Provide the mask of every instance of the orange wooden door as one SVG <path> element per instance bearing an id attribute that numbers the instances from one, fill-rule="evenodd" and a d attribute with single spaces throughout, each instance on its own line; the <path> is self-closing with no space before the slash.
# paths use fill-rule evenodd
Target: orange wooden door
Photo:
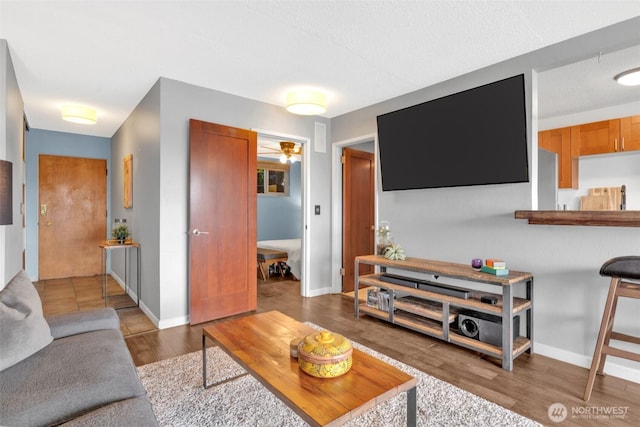
<path id="1" fill-rule="evenodd" d="M 353 291 L 355 270 L 354 261 L 356 256 L 373 254 L 375 249 L 374 216 L 374 154 L 347 148 L 343 152 L 343 258 L 342 263 L 344 270 L 342 278 L 342 288 L 343 292 Z M 362 264 L 359 274 L 373 273 L 373 266 Z"/>
<path id="2" fill-rule="evenodd" d="M 256 205 L 257 201 L 257 134 L 251 131 L 198 121 L 191 119 L 190 124 L 189 249 L 190 315 L 191 325 L 257 309 L 256 247 L 257 235 Z"/>
<path id="3" fill-rule="evenodd" d="M 107 206 L 106 202 L 107 174 L 106 160 L 45 155 L 39 155 L 39 204 L 38 217 L 39 279 L 43 279 L 96 275 L 102 273 L 102 255 L 98 246 L 100 242 L 106 238 L 106 228 Z"/>

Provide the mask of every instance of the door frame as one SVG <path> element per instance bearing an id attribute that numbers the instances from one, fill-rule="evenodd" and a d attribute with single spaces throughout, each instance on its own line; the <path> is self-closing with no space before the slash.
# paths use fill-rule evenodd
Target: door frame
<path id="1" fill-rule="evenodd" d="M 268 138 L 279 138 L 299 143 L 303 146 L 301 158 L 301 192 L 302 208 L 301 253 L 302 264 L 301 262 L 300 293 L 303 297 L 311 296 L 310 260 L 309 238 L 311 225 L 310 216 L 311 211 L 310 200 L 310 162 L 311 138 L 307 137 L 268 130 L 252 128 L 251 130 L 258 134 L 258 140 L 261 136 Z"/>
<path id="2" fill-rule="evenodd" d="M 343 216 L 342 193 L 342 168 L 341 157 L 344 148 L 364 143 L 370 142 L 374 142 L 374 159 L 375 163 L 374 176 L 374 220 L 376 225 L 378 221 L 379 157 L 377 133 L 371 133 L 340 141 L 332 144 L 332 184 L 331 241 L 331 293 L 342 293 L 342 281 L 340 273 L 342 266 L 342 226 Z"/>

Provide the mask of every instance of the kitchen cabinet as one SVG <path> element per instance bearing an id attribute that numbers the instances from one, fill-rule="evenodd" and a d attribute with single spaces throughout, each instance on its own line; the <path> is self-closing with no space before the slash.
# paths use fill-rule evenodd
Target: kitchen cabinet
<path id="1" fill-rule="evenodd" d="M 542 131 L 538 132 L 538 147 L 556 153 L 558 157 L 558 188 L 565 189 L 571 188 L 578 189 L 579 157 L 588 155 L 612 153 L 617 153 L 640 150 L 640 115 L 626 117 L 607 120 Z"/>
<path id="2" fill-rule="evenodd" d="M 629 116 L 631 117 L 620 118 L 584 124 L 572 127 L 572 135 L 579 139 L 580 155 L 586 155 L 612 153 L 636 150 L 640 150 L 640 116 Z"/>
<path id="3" fill-rule="evenodd" d="M 554 129 L 539 132 L 538 139 L 539 147 L 557 154 L 558 156 L 558 184 L 559 188 L 578 188 L 578 167 L 579 145 L 573 143 L 572 136 L 572 127 L 566 127 L 564 128 Z"/>

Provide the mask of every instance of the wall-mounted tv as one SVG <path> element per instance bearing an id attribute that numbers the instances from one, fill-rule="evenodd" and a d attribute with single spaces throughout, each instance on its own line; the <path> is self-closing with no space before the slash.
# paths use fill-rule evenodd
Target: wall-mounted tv
<path id="1" fill-rule="evenodd" d="M 529 178 L 528 166 L 524 74 L 512 77 L 389 113 L 377 117 L 379 152 L 383 191 L 496 184 L 527 182 Z"/>

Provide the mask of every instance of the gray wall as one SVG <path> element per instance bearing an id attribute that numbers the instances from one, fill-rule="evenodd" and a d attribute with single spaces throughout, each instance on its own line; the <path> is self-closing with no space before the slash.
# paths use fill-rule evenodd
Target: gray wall
<path id="1" fill-rule="evenodd" d="M 289 194 L 285 196 L 278 196 L 258 195 L 257 204 L 257 240 L 293 239 L 297 238 L 301 238 L 302 233 L 301 184 L 301 162 L 297 162 L 290 164 L 289 177 Z"/>
<path id="2" fill-rule="evenodd" d="M 329 286 L 330 266 L 330 243 L 328 239 L 330 188 L 326 183 L 326 177 L 330 176 L 330 153 L 314 152 L 314 128 L 316 120 L 327 124 L 327 140 L 331 139 L 328 120 L 317 117 L 294 116 L 280 107 L 161 77 L 112 139 L 112 159 L 120 159 L 130 152 L 134 155 L 133 194 L 133 209 L 119 213 L 117 205 L 121 199 L 118 189 L 122 187 L 121 175 L 116 169 L 112 176 L 114 217 L 125 216 L 132 225 L 134 237 L 142 244 L 142 298 L 147 312 L 162 328 L 185 323 L 188 319 L 188 149 L 190 118 L 248 129 L 259 129 L 311 138 L 310 159 L 307 166 L 310 170 L 310 202 L 328 207 L 321 216 L 312 216 L 307 226 L 305 238 L 314 243 L 311 249 L 307 281 L 311 294 L 324 292 Z M 114 161 L 114 169 L 118 168 L 119 161 Z"/>
<path id="3" fill-rule="evenodd" d="M 20 207 L 22 202 L 22 188 L 24 181 L 23 141 L 23 118 L 24 104 L 19 89 L 12 60 L 6 40 L 0 38 L 0 159 L 12 162 L 13 185 L 12 189 L 13 203 L 13 224 L 0 226 L 0 276 L 2 280 L 0 284 L 0 290 L 22 269 L 22 255 L 25 247 L 21 211 Z"/>
<path id="4" fill-rule="evenodd" d="M 537 186 L 533 183 L 500 185 L 387 192 L 379 192 L 379 219 L 391 221 L 395 241 L 402 245 L 409 256 L 457 262 L 466 264 L 473 258 L 503 258 L 513 270 L 528 271 L 534 273 L 534 333 L 535 351 L 587 367 L 593 351 L 609 281 L 597 275 L 601 263 L 612 257 L 630 254 L 640 254 L 640 229 L 634 228 L 527 225 L 526 221 L 513 219 L 515 210 L 532 208 L 536 204 Z M 638 44 L 640 17 L 630 21 L 556 45 L 345 115 L 332 120 L 332 141 L 337 142 L 376 131 L 376 115 L 389 112 L 521 73 L 525 74 L 527 103 L 530 170 L 535 181 L 537 173 L 536 70 L 546 69 L 593 55 L 600 50 L 604 52 L 631 44 Z M 626 301 L 619 305 L 615 323 L 624 332 L 637 333 L 637 311 Z M 616 374 L 640 381 L 640 372 L 632 362 L 615 360 L 606 368 Z"/>
<path id="5" fill-rule="evenodd" d="M 141 244 L 141 307 L 156 323 L 161 319 L 160 256 L 160 234 L 164 232 L 173 234 L 177 226 L 170 227 L 163 232 L 160 227 L 160 200 L 162 196 L 172 201 L 173 195 L 161 191 L 160 180 L 161 131 L 160 120 L 161 86 L 159 80 L 145 96 L 112 138 L 111 152 L 112 164 L 110 179 L 112 189 L 111 218 L 125 218 L 131 230 L 132 238 Z M 123 202 L 123 189 L 124 157 L 133 154 L 132 163 L 133 203 L 132 208 L 125 210 Z M 111 261 L 111 269 L 117 277 L 124 278 L 124 254 L 115 254 Z M 136 277 L 137 265 L 132 263 L 132 277 Z"/>

